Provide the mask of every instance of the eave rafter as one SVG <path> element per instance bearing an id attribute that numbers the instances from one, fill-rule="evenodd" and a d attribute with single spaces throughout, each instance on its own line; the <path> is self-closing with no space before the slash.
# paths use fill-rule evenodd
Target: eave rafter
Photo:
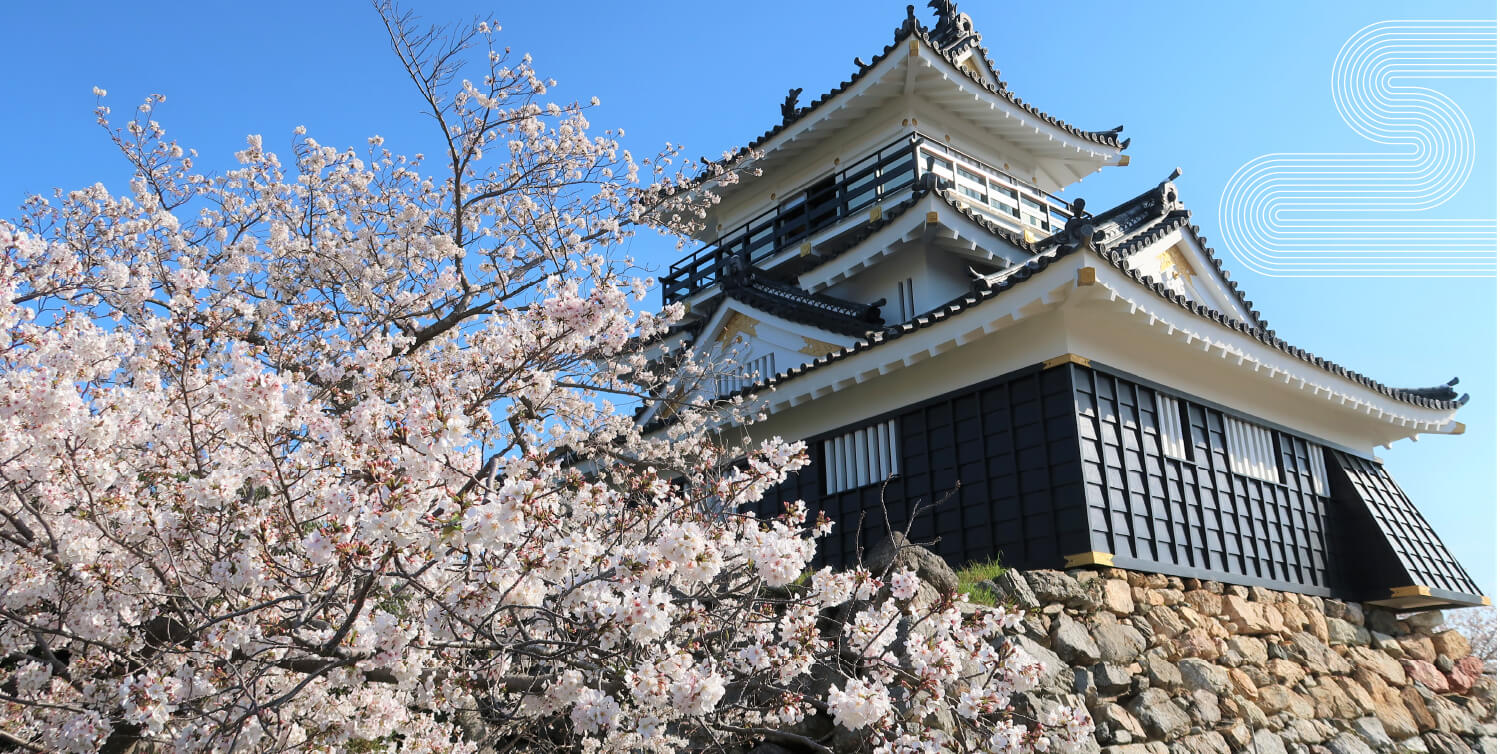
<path id="1" fill-rule="evenodd" d="M 1414 440 L 1417 434 L 1461 434 L 1464 426 L 1452 418 L 1453 411 L 1426 410 L 1427 416 L 1416 414 L 1417 408 L 1375 393 L 1361 384 L 1324 372 L 1309 377 L 1303 362 L 1288 364 L 1286 355 L 1235 331 L 1215 332 L 1214 328 L 1185 323 L 1175 316 L 1163 316 L 1155 297 L 1145 298 L 1130 289 L 1136 286 L 1113 284 L 1100 279 L 1095 295 L 1111 305 L 1115 310 L 1195 352 L 1229 362 L 1249 375 L 1294 389 L 1310 397 L 1411 432 L 1404 435 Z"/>

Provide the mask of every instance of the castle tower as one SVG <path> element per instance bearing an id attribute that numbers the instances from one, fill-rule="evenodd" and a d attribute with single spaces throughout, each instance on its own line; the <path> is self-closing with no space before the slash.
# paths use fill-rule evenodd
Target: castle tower
<path id="1" fill-rule="evenodd" d="M 1129 165 L 1120 129 L 1085 131 L 1023 102 L 1000 78 L 969 18 L 948 1 L 932 0 L 935 24 L 923 26 L 911 6 L 889 45 L 836 88 L 804 105 L 796 88 L 781 106 L 781 122 L 752 142 L 762 176 L 725 189 L 696 250 L 673 265 L 662 281 L 664 301 L 686 303 L 691 315 L 659 348 L 689 348 L 725 354 L 740 366 L 704 390 L 760 401 L 770 417 L 747 432 L 806 440 L 814 461 L 764 501 L 765 514 L 777 512 L 783 499 L 801 498 L 838 522 L 824 555 L 847 562 L 892 522 L 955 563 L 996 556 L 1025 569 L 1102 565 L 1361 600 L 1405 610 L 1488 603 L 1374 455 L 1374 448 L 1421 434 L 1461 434 L 1455 414 L 1464 401 L 1449 384 L 1417 390 L 1390 387 L 1280 340 L 1226 273 L 1190 218 L 1171 176 L 1120 205 L 1094 214 L 1053 194 L 1106 167 Z M 638 417 L 649 428 L 672 421 L 652 409 Z"/>

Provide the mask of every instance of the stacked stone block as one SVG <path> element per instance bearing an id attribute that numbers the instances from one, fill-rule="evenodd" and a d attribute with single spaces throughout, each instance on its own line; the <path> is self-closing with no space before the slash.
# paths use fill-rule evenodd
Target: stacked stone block
<path id="1" fill-rule="evenodd" d="M 1083 704 L 1095 718 L 1097 743 L 1105 754 L 1368 754 L 1392 752 L 1407 754 L 1494 754 L 1496 684 L 1460 633 L 1440 629 L 1441 613 L 1423 612 L 1398 616 L 1388 610 L 1335 600 L 1209 581 L 1107 569 L 1101 570 L 1009 572 L 980 586 L 1031 611 L 1016 642 L 1048 667 L 1047 684 L 1018 701 L 1018 708 L 1042 709 L 1063 701 Z"/>

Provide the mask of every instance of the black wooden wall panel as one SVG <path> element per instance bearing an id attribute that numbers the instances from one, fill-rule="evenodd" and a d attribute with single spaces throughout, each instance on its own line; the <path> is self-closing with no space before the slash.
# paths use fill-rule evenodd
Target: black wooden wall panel
<path id="1" fill-rule="evenodd" d="M 1374 536 L 1388 546 L 1395 559 L 1395 568 L 1385 568 L 1381 575 L 1384 582 L 1369 584 L 1373 588 L 1420 585 L 1466 595 L 1479 595 L 1480 591 L 1472 579 L 1446 548 L 1414 505 L 1380 463 L 1332 450 L 1329 466 L 1329 475 L 1337 475 L 1340 491 L 1353 498 L 1351 508 L 1365 513 L 1373 523 Z"/>
<path id="2" fill-rule="evenodd" d="M 1230 467 L 1223 412 L 1177 395 L 1186 429 L 1188 460 L 1164 455 L 1155 389 L 1114 374 L 1078 365 L 1071 365 L 1093 550 L 1109 552 L 1138 566 L 1158 566 L 1162 570 L 1308 590 L 1327 590 L 1331 585 L 1325 539 L 1328 529 L 1327 498 L 1312 489 L 1307 453 L 1322 451 L 1303 439 L 1281 432 L 1272 432 L 1283 471 L 1280 482 L 1270 482 L 1233 473 Z"/>
<path id="3" fill-rule="evenodd" d="M 889 481 L 825 496 L 823 440 L 891 418 L 889 414 L 807 439 L 812 464 L 768 494 L 756 509 L 762 516 L 780 511 L 783 500 L 801 497 L 813 512 L 824 511 L 836 522 L 834 532 L 820 547 L 819 563 L 852 564 L 860 547 L 869 547 L 891 529 L 908 532 L 914 542 L 938 540 L 935 549 L 953 565 L 997 556 L 1016 567 L 1058 567 L 1064 555 L 1088 549 L 1088 527 L 1082 504 L 1082 479 L 1070 373 L 1062 369 L 1045 370 L 1035 367 L 895 411 L 900 439 L 899 472 Z"/>
<path id="4" fill-rule="evenodd" d="M 935 549 L 953 565 L 997 556 L 1008 565 L 1025 568 L 1062 568 L 1065 556 L 1088 551 L 1110 552 L 1121 566 L 1362 600 L 1395 585 L 1418 584 L 1463 595 L 1478 595 L 1478 589 L 1380 464 L 1323 446 L 1242 415 L 1235 417 L 1270 430 L 1279 470 L 1273 482 L 1232 472 L 1223 409 L 1177 393 L 1187 458 L 1164 454 L 1156 387 L 1103 367 L 1072 364 L 1045 370 L 1037 366 L 809 439 L 812 463 L 767 495 L 756 511 L 763 515 L 779 513 L 782 500 L 801 498 L 835 520 L 834 533 L 820 545 L 818 563 L 847 564 L 891 529 L 909 532 L 915 542 L 938 540 Z M 898 419 L 900 472 L 888 481 L 825 496 L 823 440 L 894 417 Z M 1314 459 L 1322 459 L 1327 479 L 1319 485 Z"/>

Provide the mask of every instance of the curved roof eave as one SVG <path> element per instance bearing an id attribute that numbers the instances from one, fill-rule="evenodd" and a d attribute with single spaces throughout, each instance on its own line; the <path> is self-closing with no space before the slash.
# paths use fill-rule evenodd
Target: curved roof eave
<path id="1" fill-rule="evenodd" d="M 1468 397 L 1449 399 L 1429 397 L 1437 388 L 1395 388 L 1286 342 L 1260 323 L 1252 324 L 1210 308 L 1171 291 L 1158 281 L 1131 268 L 1109 251 L 1098 251 L 1089 246 L 1064 246 L 1048 253 L 1040 254 L 988 287 L 980 287 L 910 321 L 875 330 L 852 345 L 762 380 L 739 391 L 734 395 L 749 395 L 791 380 L 827 365 L 884 344 L 962 313 L 1026 281 L 1056 261 L 1084 249 L 1167 302 L 1171 302 L 1197 316 L 1239 333 L 1301 361 L 1399 402 L 1431 410 L 1452 411 L 1464 405 Z M 937 196 L 983 228 L 992 225 L 940 191 Z M 1186 223 L 1186 217 L 1169 217 L 1160 223 Z"/>
<path id="2" fill-rule="evenodd" d="M 836 98 L 852 88 L 906 44 L 919 43 L 945 63 L 955 75 L 959 75 L 1019 110 L 1066 134 L 1118 152 L 1128 149 L 1130 139 L 1119 139 L 1123 127 L 1097 131 L 1085 130 L 1072 125 L 1026 102 L 1009 90 L 1003 81 L 997 86 L 959 64 L 954 55 L 944 51 L 932 38 L 931 33 L 925 26 L 908 22 L 896 30 L 895 40 L 850 77 L 806 105 L 796 109 L 795 114 L 769 129 L 738 150 L 733 156 L 710 164 L 722 167 L 739 158 L 744 152 L 759 149 L 804 121 Z M 692 190 L 712 176 L 708 171 L 691 181 L 687 189 Z M 987 54 L 982 50 L 975 51 L 991 66 Z"/>

